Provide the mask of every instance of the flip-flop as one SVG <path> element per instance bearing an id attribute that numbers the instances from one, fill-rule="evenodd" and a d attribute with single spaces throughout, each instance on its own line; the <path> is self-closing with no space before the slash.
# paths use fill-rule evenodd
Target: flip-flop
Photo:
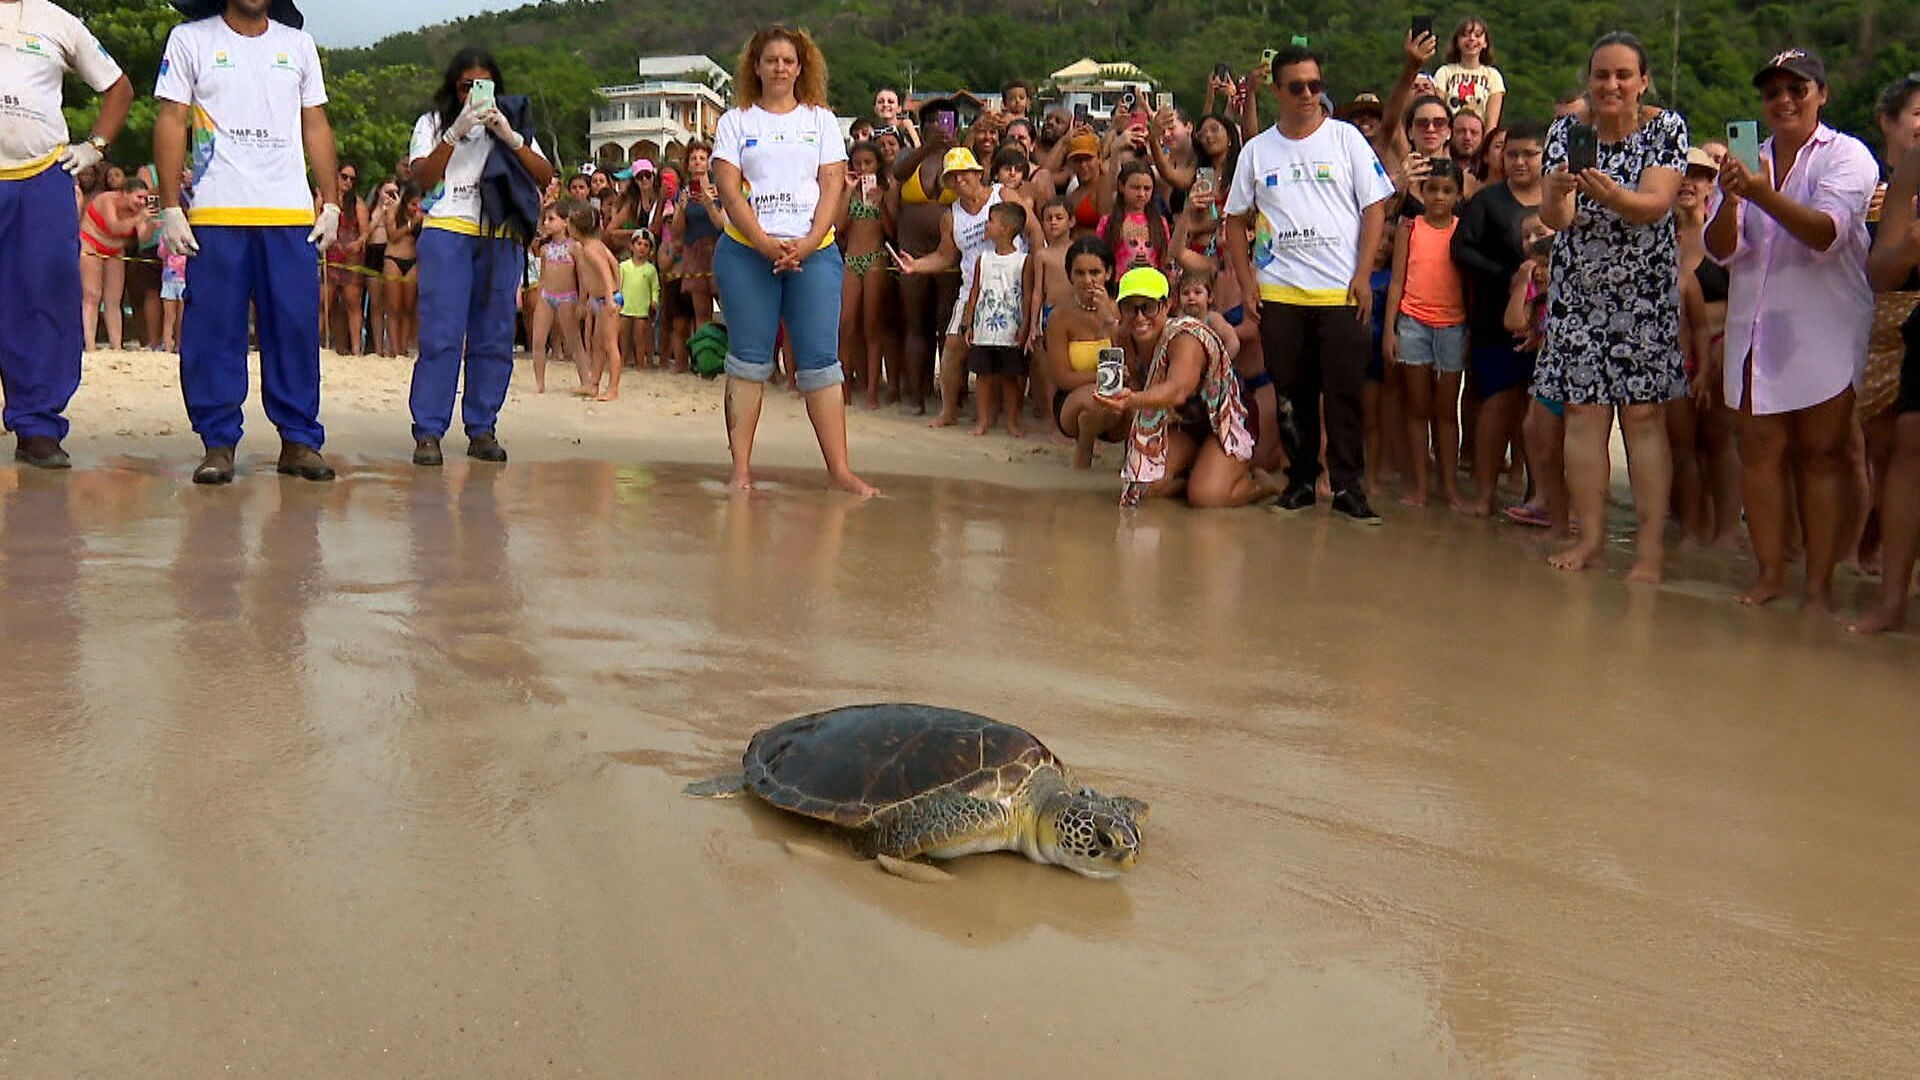
<path id="1" fill-rule="evenodd" d="M 1505 517 L 1513 523 L 1533 528 L 1550 528 L 1552 524 L 1550 516 L 1543 510 L 1524 504 L 1518 504 L 1507 507 L 1503 512 Z"/>

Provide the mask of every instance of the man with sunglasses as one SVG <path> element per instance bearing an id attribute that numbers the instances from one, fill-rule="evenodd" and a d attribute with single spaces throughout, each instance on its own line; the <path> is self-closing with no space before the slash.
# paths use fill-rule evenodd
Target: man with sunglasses
<path id="1" fill-rule="evenodd" d="M 159 68 L 154 146 L 161 187 L 163 243 L 190 259 L 181 334 L 181 381 L 187 412 L 206 452 L 192 479 L 200 485 L 232 482 L 248 384 L 249 312 L 258 328 L 263 404 L 283 440 L 277 471 L 317 482 L 335 476 L 320 453 L 320 288 L 315 255 L 335 244 L 340 221 L 338 165 L 319 56 L 294 0 L 173 0 L 188 20 L 172 30 Z M 194 202 L 190 211 L 182 209 L 180 180 L 192 146 Z M 317 215 L 307 181 L 309 162 L 321 193 Z"/>
<path id="2" fill-rule="evenodd" d="M 1288 447 L 1288 482 L 1279 506 L 1293 512 L 1315 505 L 1323 397 L 1334 511 L 1367 525 L 1381 522 L 1364 493 L 1364 424 L 1362 398 L 1370 343 L 1371 267 L 1385 227 L 1385 202 L 1394 189 L 1368 140 L 1352 125 L 1329 118 L 1320 100 L 1325 88 L 1319 56 L 1302 46 L 1281 49 L 1273 61 L 1273 85 L 1279 100 L 1279 122 L 1245 144 L 1233 177 L 1226 210 L 1234 226 L 1224 230 L 1232 266 L 1246 294 L 1261 297 L 1246 313 L 1259 327 L 1266 364 L 1277 393 L 1291 404 L 1296 437 Z"/>

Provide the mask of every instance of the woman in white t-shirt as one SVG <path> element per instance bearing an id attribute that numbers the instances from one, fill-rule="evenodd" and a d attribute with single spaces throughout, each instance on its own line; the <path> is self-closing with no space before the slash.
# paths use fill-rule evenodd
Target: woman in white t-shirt
<path id="1" fill-rule="evenodd" d="M 417 240 L 419 352 L 411 387 L 415 465 L 437 466 L 443 463 L 440 441 L 451 424 L 456 388 L 465 369 L 462 416 L 470 458 L 501 464 L 508 460 L 494 427 L 511 379 L 515 330 L 526 239 L 502 235 L 493 222 L 482 228 L 481 179 L 495 143 L 509 148 L 538 191 L 548 184 L 554 172 L 536 142 L 516 131 L 501 110 L 486 103 L 476 110 L 470 96 L 477 80 L 490 80 L 495 98 L 506 89 L 498 64 L 484 49 L 466 48 L 455 55 L 434 98 L 434 110 L 419 117 L 411 143 L 412 179 L 426 194 L 422 204 L 426 216 Z"/>
<path id="2" fill-rule="evenodd" d="M 715 136 L 711 165 L 728 224 L 714 254 L 713 270 L 729 333 L 725 414 L 732 459 L 731 487 L 751 489 L 751 455 L 766 382 L 773 372 L 775 340 L 784 324 L 796 375 L 833 486 L 865 497 L 878 492 L 850 470 L 838 334 L 844 265 L 832 231 L 849 195 L 845 152 L 837 120 L 826 102 L 826 64 L 818 48 L 806 32 L 777 26 L 757 32 L 743 51 L 736 76 L 736 107 L 720 117 Z"/>
<path id="3" fill-rule="evenodd" d="M 1468 17 L 1459 24 L 1450 41 L 1443 66 L 1435 72 L 1434 80 L 1441 95 L 1455 112 L 1463 107 L 1471 108 L 1483 118 L 1487 130 L 1499 127 L 1505 92 L 1503 75 L 1495 66 L 1494 54 L 1487 24 L 1477 17 Z"/>

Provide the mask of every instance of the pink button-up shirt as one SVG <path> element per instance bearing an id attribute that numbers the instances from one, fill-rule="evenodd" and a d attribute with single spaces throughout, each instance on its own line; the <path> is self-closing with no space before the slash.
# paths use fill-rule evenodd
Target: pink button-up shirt
<path id="1" fill-rule="evenodd" d="M 1861 142 L 1822 123 L 1796 158 L 1779 189 L 1784 197 L 1828 215 L 1836 226 L 1836 239 L 1826 251 L 1817 251 L 1798 241 L 1770 215 L 1741 204 L 1737 248 L 1725 262 L 1731 276 L 1725 340 L 1724 398 L 1738 408 L 1742 403 L 1745 357 L 1752 351 L 1753 412 L 1765 415 L 1804 409 L 1834 398 L 1859 376 L 1865 361 L 1875 299 L 1864 269 L 1870 245 L 1864 217 L 1880 175 L 1873 153 Z M 1762 158 L 1772 162 L 1773 139 L 1762 146 Z"/>

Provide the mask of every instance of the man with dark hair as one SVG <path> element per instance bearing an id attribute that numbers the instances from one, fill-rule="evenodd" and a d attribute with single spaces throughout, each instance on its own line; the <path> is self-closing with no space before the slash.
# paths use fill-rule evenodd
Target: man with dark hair
<path id="1" fill-rule="evenodd" d="M 1315 504 L 1323 398 L 1333 510 L 1358 522 L 1379 524 L 1364 492 L 1363 390 L 1370 347 L 1371 268 L 1385 228 L 1384 203 L 1394 189 L 1367 139 L 1352 125 L 1330 120 L 1322 102 L 1325 86 L 1320 58 L 1307 48 L 1291 46 L 1278 52 L 1272 64 L 1274 91 L 1279 100 L 1278 124 L 1246 142 L 1233 175 L 1226 211 L 1234 226 L 1225 230 L 1231 264 L 1246 295 L 1260 298 L 1246 313 L 1259 326 L 1268 375 L 1280 396 L 1290 401 L 1296 437 L 1289 446 L 1288 483 L 1279 503 L 1283 510 L 1302 510 Z"/>
<path id="2" fill-rule="evenodd" d="M 77 253 L 78 220 L 72 175 L 98 163 L 123 124 L 134 94 L 122 70 L 79 19 L 47 0 L 0 0 L 0 24 L 15 33 L 18 46 L 0 36 L 0 85 L 7 93 L 0 114 L 0 254 L 0 384 L 4 384 L 4 424 L 17 435 L 16 459 L 36 468 L 65 469 L 71 462 L 61 445 L 69 427 L 63 413 L 80 382 L 83 342 L 83 293 Z M 63 109 L 63 81 L 71 72 L 104 97 L 90 138 L 72 145 Z"/>
<path id="3" fill-rule="evenodd" d="M 169 249 L 193 258 L 181 332 L 181 381 L 187 412 L 206 452 L 192 479 L 200 485 L 232 482 L 248 384 L 248 312 L 253 312 L 259 333 L 263 404 L 283 440 L 277 471 L 317 482 L 335 478 L 320 452 L 319 284 L 315 250 L 324 251 L 336 241 L 340 216 L 336 146 L 324 107 L 327 100 L 317 49 L 293 0 L 173 0 L 189 20 L 171 30 L 155 88 L 162 107 L 153 135 L 161 189 L 162 236 Z M 194 130 L 194 202 L 190 212 L 181 207 L 180 178 L 186 164 L 190 125 Z M 316 215 L 307 181 L 310 161 L 323 206 Z"/>

